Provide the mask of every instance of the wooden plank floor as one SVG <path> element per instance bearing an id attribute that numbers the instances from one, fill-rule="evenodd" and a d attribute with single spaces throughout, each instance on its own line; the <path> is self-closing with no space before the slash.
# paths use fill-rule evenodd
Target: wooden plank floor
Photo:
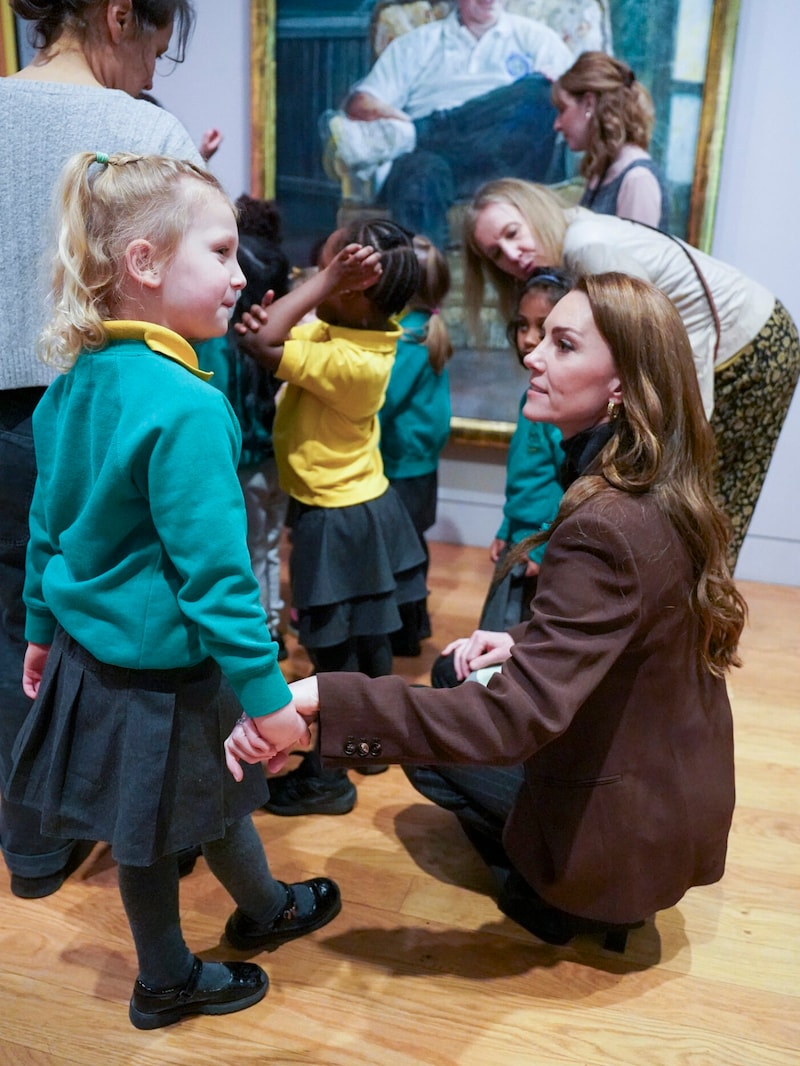
<path id="1" fill-rule="evenodd" d="M 247 1011 L 221 1018 L 199 1018 L 147 1034 L 131 1028 L 126 1008 L 136 970 L 111 858 L 102 844 L 54 897 L 33 902 L 12 898 L 4 866 L 0 877 L 0 1065 L 9 1066 L 194 1066 L 198 1064 L 352 1066 L 508 1066 L 525 1063 L 540 1066 L 788 1066 L 800 1062 L 800 728 L 800 588 L 744 584 L 752 615 L 743 648 L 746 664 L 730 681 L 737 730 L 738 800 L 726 876 L 720 884 L 691 891 L 681 903 L 631 935 L 625 956 L 607 953 L 592 939 L 582 937 L 563 949 L 544 945 L 500 914 L 490 895 L 492 883 L 451 817 L 418 797 L 397 767 L 375 778 L 352 774 L 360 792 L 356 809 L 346 816 L 281 819 L 259 811 L 255 818 L 276 875 L 289 880 L 326 873 L 339 881 L 346 906 L 331 926 L 258 959 L 268 970 L 272 983 L 266 1001 Z M 478 615 L 489 572 L 485 550 L 432 544 L 431 601 L 435 633 L 420 659 L 396 660 L 399 673 L 424 682 L 437 649 L 451 637 L 470 631 Z M 181 887 L 186 940 L 205 958 L 231 957 L 218 940 L 232 904 L 202 862 Z M 292 641 L 287 676 L 301 676 L 307 668 L 304 656 Z"/>

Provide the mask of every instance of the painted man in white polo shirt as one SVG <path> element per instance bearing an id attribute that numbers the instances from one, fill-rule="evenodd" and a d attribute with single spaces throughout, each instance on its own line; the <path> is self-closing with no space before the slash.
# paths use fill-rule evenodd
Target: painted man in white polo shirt
<path id="1" fill-rule="evenodd" d="M 393 40 L 380 55 L 369 74 L 353 87 L 344 107 L 348 118 L 365 122 L 381 119 L 396 120 L 380 126 L 392 132 L 394 161 L 379 196 L 398 222 L 415 232 L 423 232 L 441 246 L 447 243 L 446 210 L 456 198 L 468 197 L 486 180 L 505 175 L 544 181 L 560 180 L 563 176 L 561 152 L 554 156 L 555 136 L 552 129 L 555 113 L 550 102 L 550 83 L 570 66 L 575 58 L 556 33 L 535 20 L 505 12 L 505 0 L 458 0 L 456 8 L 444 19 L 425 24 Z"/>

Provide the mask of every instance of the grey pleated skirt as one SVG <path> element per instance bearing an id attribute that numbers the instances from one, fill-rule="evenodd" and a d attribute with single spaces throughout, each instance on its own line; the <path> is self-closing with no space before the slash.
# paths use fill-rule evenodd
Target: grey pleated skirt
<path id="1" fill-rule="evenodd" d="M 225 836 L 226 827 L 261 806 L 270 796 L 262 765 L 243 765 L 244 781 L 236 783 L 225 765 L 223 744 L 241 712 L 241 706 L 215 661 L 208 659 L 192 667 L 164 670 L 135 670 L 103 664 L 59 628 L 49 654 L 40 690 L 15 744 L 8 798 L 40 810 L 43 834 L 108 842 L 116 862 L 145 867 L 163 856 Z"/>

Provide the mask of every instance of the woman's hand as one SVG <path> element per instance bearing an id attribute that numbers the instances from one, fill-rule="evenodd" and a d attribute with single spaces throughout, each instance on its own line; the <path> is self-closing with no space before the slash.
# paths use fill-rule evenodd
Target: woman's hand
<path id="1" fill-rule="evenodd" d="M 26 695 L 33 699 L 37 695 L 45 665 L 51 645 L 29 643 L 24 658 L 22 686 Z"/>
<path id="2" fill-rule="evenodd" d="M 453 653 L 454 669 L 459 680 L 465 680 L 471 672 L 503 662 L 509 658 L 513 640 L 509 633 L 476 630 L 470 637 L 457 639 L 446 646 L 442 652 L 443 656 Z"/>
<path id="3" fill-rule="evenodd" d="M 319 690 L 316 676 L 312 676 L 289 684 L 295 706 L 299 714 L 308 722 L 317 721 L 319 712 Z"/>
<path id="4" fill-rule="evenodd" d="M 212 128 L 205 131 L 202 135 L 199 147 L 200 155 L 206 163 L 211 159 L 221 145 L 223 138 L 221 131 L 216 128 Z"/>
<path id="5" fill-rule="evenodd" d="M 310 743 L 310 733 L 307 725 L 292 702 L 274 713 L 254 718 L 244 715 L 239 719 L 224 744 L 226 765 L 236 781 L 241 781 L 243 777 L 240 761 L 249 763 L 266 762 L 269 771 L 275 773 L 284 767 L 292 751 L 298 747 L 307 748 Z"/>

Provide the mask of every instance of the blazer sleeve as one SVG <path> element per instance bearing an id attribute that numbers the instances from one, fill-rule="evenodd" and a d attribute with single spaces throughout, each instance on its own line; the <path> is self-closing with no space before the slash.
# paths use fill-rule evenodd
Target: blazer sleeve
<path id="1" fill-rule="evenodd" d="M 642 584 L 635 553 L 630 548 L 618 508 L 585 512 L 581 509 L 563 523 L 550 540 L 538 584 L 531 621 L 522 629 L 507 661 L 486 687 L 469 681 L 453 690 L 412 687 L 396 676 L 369 679 L 359 674 L 320 674 L 320 751 L 328 764 L 357 764 L 360 750 L 388 763 L 440 762 L 509 765 L 525 760 L 568 728 L 578 710 L 604 680 L 637 636 L 642 612 Z"/>

